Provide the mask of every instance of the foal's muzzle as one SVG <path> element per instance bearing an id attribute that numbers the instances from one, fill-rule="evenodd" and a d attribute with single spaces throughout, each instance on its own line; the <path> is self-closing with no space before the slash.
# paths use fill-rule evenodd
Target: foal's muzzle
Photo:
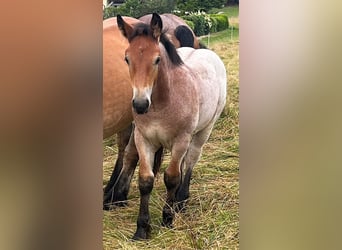
<path id="1" fill-rule="evenodd" d="M 137 114 L 142 114 L 147 113 L 148 109 L 150 105 L 149 100 L 147 99 L 133 99 L 132 104 L 134 109 Z"/>

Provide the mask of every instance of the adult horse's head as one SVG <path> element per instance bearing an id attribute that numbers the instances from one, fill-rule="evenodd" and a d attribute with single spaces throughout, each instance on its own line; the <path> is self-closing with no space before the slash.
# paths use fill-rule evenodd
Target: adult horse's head
<path id="1" fill-rule="evenodd" d="M 160 40 L 163 43 L 171 61 L 176 64 L 181 64 L 182 62 L 174 47 L 162 32 L 162 21 L 159 15 L 154 13 L 151 20 L 150 25 L 144 24 L 143 23 L 132 26 L 123 20 L 123 19 L 119 14 L 117 17 L 118 26 L 123 34 L 129 41 L 129 46 L 125 53 L 125 60 L 128 65 L 131 79 L 132 80 L 133 96 L 132 102 L 134 110 L 137 114 L 142 114 L 147 113 L 151 104 L 151 98 L 153 86 L 157 79 L 160 63 L 162 59 L 159 44 Z"/>

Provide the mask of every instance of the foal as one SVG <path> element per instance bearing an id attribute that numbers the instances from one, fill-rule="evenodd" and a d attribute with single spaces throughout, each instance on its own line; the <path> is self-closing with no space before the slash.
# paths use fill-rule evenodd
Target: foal
<path id="1" fill-rule="evenodd" d="M 198 160 L 203 146 L 208 139 L 214 125 L 225 105 L 226 95 L 226 73 L 224 65 L 218 56 L 212 51 L 203 49 L 195 50 L 191 48 L 181 48 L 177 50 L 162 32 L 162 20 L 158 14 L 153 14 L 150 25 L 140 24 L 133 26 L 127 23 L 119 14 L 117 18 L 118 25 L 123 35 L 128 39 L 129 45 L 125 53 L 125 60 L 128 65 L 133 91 L 133 116 L 135 123 L 134 137 L 140 161 L 139 174 L 140 206 L 136 232 L 132 239 L 145 239 L 149 237 L 150 229 L 149 199 L 154 183 L 154 174 L 153 170 L 154 154 L 161 146 L 171 151 L 171 161 L 164 174 L 164 180 L 167 190 L 166 204 L 163 209 L 163 225 L 171 228 L 174 216 L 174 205 L 178 202 L 183 203 L 189 196 L 189 185 L 193 167 Z"/>
<path id="2" fill-rule="evenodd" d="M 135 168 L 138 161 L 138 153 L 135 148 L 131 125 L 133 118 L 132 113 L 131 102 L 133 93 L 130 81 L 129 71 L 122 59 L 129 42 L 122 35 L 117 25 L 116 17 L 103 20 L 103 136 L 106 138 L 117 133 L 118 156 L 112 173 L 109 181 L 104 189 L 104 193 L 103 208 L 108 211 L 112 205 L 120 206 L 127 204 L 127 198 L 129 190 L 129 184 L 134 173 Z M 172 14 L 163 14 L 161 17 L 163 21 L 165 33 L 171 38 L 175 47 L 189 46 L 198 48 L 199 42 L 192 30 L 185 26 L 186 24 L 184 20 Z M 162 146 L 155 156 L 154 165 L 154 172 L 157 172 L 162 162 L 163 149 Z M 125 17 L 125 21 L 132 26 L 140 22 L 137 18 Z M 153 14 L 139 18 L 144 22 L 149 24 Z M 125 174 L 121 174 L 124 160 L 126 168 Z"/>

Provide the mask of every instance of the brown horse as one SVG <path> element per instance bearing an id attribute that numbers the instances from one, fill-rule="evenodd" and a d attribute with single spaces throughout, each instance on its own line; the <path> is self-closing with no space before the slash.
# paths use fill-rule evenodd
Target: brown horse
<path id="1" fill-rule="evenodd" d="M 162 31 L 163 24 L 161 17 L 157 14 L 153 14 L 150 25 L 144 24 L 131 25 L 120 16 L 117 17 L 118 26 L 130 44 L 125 52 L 125 58 L 130 74 L 133 91 L 133 115 L 135 123 L 134 138 L 140 161 L 139 174 L 140 206 L 136 232 L 132 239 L 145 239 L 149 237 L 150 230 L 149 198 L 153 187 L 155 174 L 153 170 L 155 154 L 161 146 L 171 150 L 171 161 L 164 174 L 164 180 L 167 190 L 166 204 L 163 209 L 163 225 L 171 228 L 174 216 L 174 205 L 181 204 L 180 209 L 189 196 L 189 186 L 193 168 L 199 158 L 203 146 L 209 137 L 213 127 L 224 107 L 226 98 L 226 73 L 225 66 L 217 55 L 212 51 L 203 49 L 195 50 L 191 48 L 181 48 L 177 50 Z M 121 176 L 125 176 L 130 166 L 124 164 Z"/>
<path id="2" fill-rule="evenodd" d="M 128 69 L 123 59 L 125 54 L 125 50 L 128 46 L 128 41 L 121 33 L 117 25 L 117 19 L 115 17 L 103 20 L 103 138 L 107 138 L 117 133 L 118 155 L 114 169 L 109 181 L 104 190 L 104 197 L 103 206 L 105 210 L 109 209 L 111 204 L 122 205 L 126 204 L 130 181 L 138 160 L 138 154 L 135 147 L 133 137 L 129 142 L 132 129 L 131 123 L 133 119 L 132 114 L 132 104 L 131 106 L 133 92 Z M 169 20 L 168 36 L 173 36 L 178 24 L 185 24 L 176 18 Z M 130 167 L 130 173 L 120 180 L 119 176 L 121 171 L 124 159 Z M 155 172 L 160 167 L 162 154 L 162 147 L 155 156 Z M 126 22 L 132 25 L 142 22 L 134 18 L 125 17 Z M 185 38 L 189 36 L 189 31 L 185 30 L 184 32 L 180 31 L 178 37 Z M 174 42 L 177 47 L 183 43 L 174 38 Z M 193 36 L 192 40 L 196 39 Z"/>
<path id="3" fill-rule="evenodd" d="M 103 21 L 103 138 L 117 134 L 118 154 L 117 160 L 110 179 L 104 190 L 104 198 L 103 205 L 104 209 L 109 209 L 111 201 L 122 201 L 126 200 L 125 192 L 116 192 L 117 196 L 114 196 L 113 187 L 122 168 L 125 150 L 130 138 L 132 129 L 131 124 L 133 119 L 131 109 L 132 89 L 128 70 L 124 67 L 125 63 L 122 58 L 125 50 L 128 44 L 126 39 L 122 36 L 117 26 L 116 18 L 111 18 Z M 132 150 L 126 150 L 127 158 L 131 159 L 132 168 L 137 164 L 138 156 L 133 147 L 131 147 Z M 139 22 L 137 19 L 126 17 L 124 18 L 132 25 Z"/>

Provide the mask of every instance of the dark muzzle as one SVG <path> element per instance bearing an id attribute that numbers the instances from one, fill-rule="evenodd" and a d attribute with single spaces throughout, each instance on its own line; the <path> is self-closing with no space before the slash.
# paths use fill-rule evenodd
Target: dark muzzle
<path id="1" fill-rule="evenodd" d="M 132 104 L 134 109 L 137 114 L 142 114 L 147 113 L 149 106 L 150 105 L 148 99 L 133 99 Z"/>

